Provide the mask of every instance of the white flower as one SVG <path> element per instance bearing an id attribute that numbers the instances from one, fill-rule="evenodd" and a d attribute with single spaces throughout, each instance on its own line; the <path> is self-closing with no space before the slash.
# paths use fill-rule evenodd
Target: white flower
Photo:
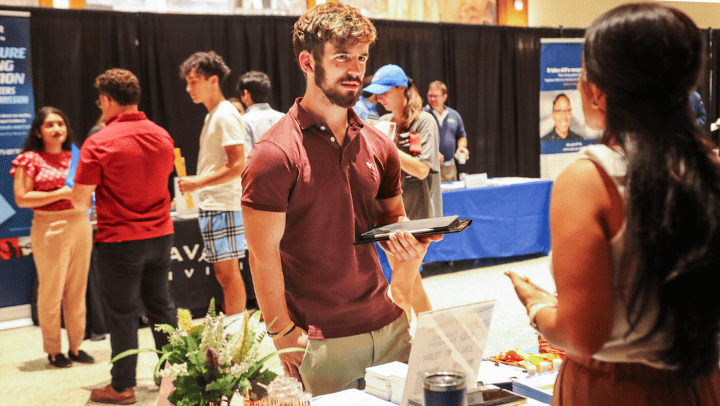
<path id="1" fill-rule="evenodd" d="M 170 334 L 169 339 L 170 343 L 174 346 L 182 345 L 183 341 L 184 343 L 184 338 L 188 336 L 188 333 L 184 331 L 177 331 L 177 332 Z"/>
<path id="2" fill-rule="evenodd" d="M 235 364 L 230 367 L 229 374 L 234 377 L 237 378 L 241 376 L 249 370 L 254 364 L 254 362 L 243 362 L 239 364 Z"/>
<path id="3" fill-rule="evenodd" d="M 223 366 L 232 364 L 233 360 L 241 349 L 241 346 L 243 341 L 243 337 L 242 333 L 238 333 L 232 336 L 231 336 L 229 340 L 223 342 L 222 346 L 219 352 L 219 359 L 220 365 L 224 365 Z"/>
<path id="4" fill-rule="evenodd" d="M 204 327 L 200 347 L 203 352 L 209 347 L 217 349 L 221 348 L 224 337 L 224 329 L 223 324 L 224 316 L 221 312 L 217 317 L 213 317 L 206 315 L 204 322 Z"/>
<path id="5" fill-rule="evenodd" d="M 158 375 L 162 377 L 170 377 L 174 378 L 180 376 L 188 376 L 189 374 L 187 366 L 187 363 L 175 364 L 171 364 L 167 363 L 165 368 L 159 371 Z"/>

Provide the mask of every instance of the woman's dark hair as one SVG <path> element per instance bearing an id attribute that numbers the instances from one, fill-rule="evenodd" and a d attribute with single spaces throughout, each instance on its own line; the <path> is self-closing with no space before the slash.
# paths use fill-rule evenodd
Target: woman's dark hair
<path id="1" fill-rule="evenodd" d="M 626 253 L 622 263 L 623 268 L 636 263 L 638 267 L 638 281 L 626 301 L 631 327 L 637 326 L 641 317 L 650 311 L 649 299 L 659 295 L 659 316 L 650 334 L 668 328 L 672 335 L 669 349 L 663 352 L 659 361 L 676 368 L 684 377 L 693 377 L 711 372 L 718 364 L 718 335 L 720 324 L 720 303 L 717 299 L 717 282 L 720 278 L 720 171 L 717 157 L 713 156 L 709 140 L 696 125 L 689 103 L 689 94 L 694 88 L 705 65 L 704 46 L 699 30 L 689 17 L 676 9 L 649 3 L 622 5 L 601 16 L 586 32 L 583 56 L 587 79 L 606 94 L 606 126 L 602 142 L 616 141 L 624 147 L 628 158 L 626 215 Z"/>
<path id="2" fill-rule="evenodd" d="M 407 104 L 403 113 L 403 116 L 398 129 L 398 133 L 407 132 L 414 123 L 419 117 L 422 110 L 422 99 L 412 79 L 408 78 L 408 85 L 405 91 L 405 97 L 407 101 Z"/>
<path id="3" fill-rule="evenodd" d="M 29 129 L 28 134 L 23 147 L 22 152 L 33 151 L 44 151 L 44 143 L 42 139 L 37 136 L 40 131 L 42 125 L 47 117 L 51 114 L 57 114 L 64 120 L 67 131 L 67 137 L 65 141 L 62 145 L 62 149 L 68 151 L 71 149 L 72 139 L 72 130 L 68 118 L 65 113 L 58 109 L 53 107 L 46 106 L 37 111 Z"/>

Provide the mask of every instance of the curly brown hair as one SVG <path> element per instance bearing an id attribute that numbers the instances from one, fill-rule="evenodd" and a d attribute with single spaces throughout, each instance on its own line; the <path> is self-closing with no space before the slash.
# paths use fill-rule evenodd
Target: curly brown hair
<path id="1" fill-rule="evenodd" d="M 138 104 L 141 94 L 141 90 L 139 82 L 136 76 L 131 71 L 115 68 L 106 71 L 96 78 L 94 86 L 98 90 L 100 94 L 108 96 L 122 106 L 128 106 Z"/>
<path id="2" fill-rule="evenodd" d="M 296 61 L 299 61 L 299 56 L 301 52 L 306 50 L 310 52 L 315 60 L 319 61 L 323 56 L 325 43 L 330 42 L 338 48 L 348 44 L 367 43 L 373 44 L 377 37 L 377 32 L 372 22 L 366 17 L 361 14 L 359 9 L 341 3 L 324 3 L 314 7 L 301 16 L 294 25 L 293 32 L 293 43 Z"/>
<path id="3" fill-rule="evenodd" d="M 193 70 L 202 75 L 207 79 L 213 76 L 217 76 L 222 83 L 229 75 L 231 71 L 224 61 L 222 57 L 212 50 L 207 52 L 196 52 L 185 60 L 180 67 L 180 75 L 181 79 L 185 79 L 188 74 Z"/>

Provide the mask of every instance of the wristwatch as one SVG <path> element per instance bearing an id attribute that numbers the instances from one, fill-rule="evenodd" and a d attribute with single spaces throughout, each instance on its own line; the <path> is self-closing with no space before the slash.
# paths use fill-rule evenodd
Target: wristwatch
<path id="1" fill-rule="evenodd" d="M 536 321 L 535 323 L 535 318 L 538 312 L 542 309 L 547 307 L 551 307 L 555 308 L 557 304 L 549 302 L 537 302 L 527 306 L 528 317 L 529 317 L 531 327 L 537 330 L 538 327 Z"/>

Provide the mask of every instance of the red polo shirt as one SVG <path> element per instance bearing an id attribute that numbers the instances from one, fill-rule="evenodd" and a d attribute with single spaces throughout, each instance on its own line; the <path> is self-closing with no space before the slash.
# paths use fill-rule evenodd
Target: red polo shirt
<path id="1" fill-rule="evenodd" d="M 375 200 L 390 198 L 400 194 L 400 162 L 397 150 L 389 138 L 360 120 L 352 109 L 348 110 L 349 123 L 343 146 L 339 145 L 326 123 L 315 122 L 311 115 L 300 106 L 299 98 L 289 112 L 256 143 L 250 153 L 242 176 L 243 190 L 242 205 L 258 210 L 286 213 L 286 227 L 280 246 L 288 308 L 295 323 L 308 331 L 310 339 L 346 337 L 379 329 L 394 321 L 403 311 L 387 297 L 388 284 L 381 271 L 374 244 L 352 246 L 355 238 L 376 224 Z"/>
<path id="2" fill-rule="evenodd" d="M 87 139 L 83 144 L 75 177 L 75 184 L 96 185 L 97 231 L 95 242 L 120 242 L 154 238 L 172 234 L 174 229 L 170 213 L 170 196 L 168 188 L 168 177 L 173 170 L 174 154 L 174 142 L 166 131 L 152 122 L 141 111 L 115 115 L 105 127 Z"/>

